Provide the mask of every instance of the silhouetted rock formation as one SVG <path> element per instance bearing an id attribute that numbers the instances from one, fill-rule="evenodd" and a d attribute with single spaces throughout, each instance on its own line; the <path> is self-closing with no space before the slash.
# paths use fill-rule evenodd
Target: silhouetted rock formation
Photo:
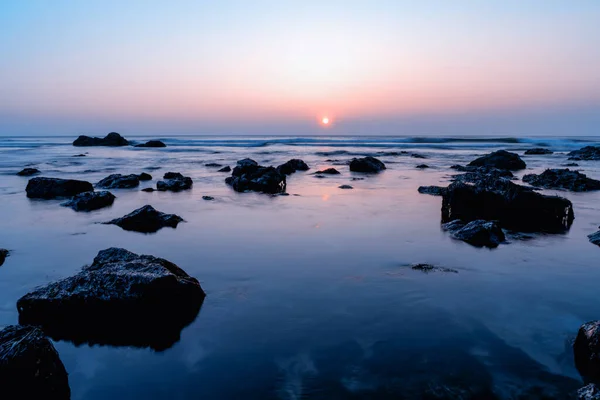
<path id="1" fill-rule="evenodd" d="M 237 166 L 233 169 L 231 177 L 226 178 L 225 182 L 238 192 L 253 191 L 273 194 L 285 192 L 286 186 L 286 176 L 273 167 L 266 167 L 258 165 L 254 160 L 248 159 L 237 161 Z"/>
<path id="2" fill-rule="evenodd" d="M 530 185 L 550 189 L 563 189 L 578 192 L 600 190 L 600 181 L 588 178 L 585 174 L 567 169 L 546 169 L 543 173 L 538 175 L 534 174 L 528 174 L 523 176 L 522 180 Z"/>
<path id="3" fill-rule="evenodd" d="M 113 204 L 115 197 L 113 194 L 107 191 L 100 191 L 96 192 L 84 192 L 75 196 L 70 200 L 61 204 L 62 206 L 69 207 L 76 211 L 91 211 L 103 208 Z"/>
<path id="4" fill-rule="evenodd" d="M 16 174 L 19 176 L 31 176 L 40 173 L 40 171 L 36 168 L 25 168 Z"/>
<path id="5" fill-rule="evenodd" d="M 130 143 L 119 134 L 115 132 L 110 132 L 107 136 L 103 138 L 91 137 L 83 135 L 80 136 L 73 142 L 73 146 L 83 147 L 96 146 L 107 146 L 111 147 L 126 146 Z"/>
<path id="6" fill-rule="evenodd" d="M 142 173 L 137 175 L 139 181 L 147 181 L 152 180 L 152 176 L 150 174 L 143 172 Z"/>
<path id="7" fill-rule="evenodd" d="M 572 151 L 568 154 L 570 160 L 600 160 L 600 146 L 587 146 L 578 150 Z"/>
<path id="8" fill-rule="evenodd" d="M 183 176 L 182 173 L 168 172 L 163 175 L 163 180 L 157 182 L 157 190 L 162 191 L 168 191 L 177 192 L 185 190 L 191 189 L 193 182 L 191 178 Z"/>
<path id="9" fill-rule="evenodd" d="M 485 166 L 508 170 L 520 170 L 526 168 L 526 163 L 515 153 L 508 152 L 504 150 L 499 150 L 478 158 L 467 165 L 476 167 Z"/>
<path id="10" fill-rule="evenodd" d="M 144 143 L 138 144 L 133 147 L 153 148 L 162 148 L 167 147 L 166 144 L 159 140 L 151 140 Z"/>
<path id="11" fill-rule="evenodd" d="M 352 159 L 349 166 L 350 170 L 354 172 L 373 173 L 377 173 L 382 171 L 386 169 L 385 164 L 379 160 L 370 156 L 362 158 L 356 158 Z"/>
<path id="12" fill-rule="evenodd" d="M 115 219 L 105 223 L 106 224 L 113 224 L 118 226 L 127 231 L 135 231 L 145 233 L 152 233 L 156 232 L 164 227 L 176 228 L 179 223 L 184 221 L 182 218 L 174 214 L 166 214 L 155 209 L 151 205 L 146 205 L 120 218 Z"/>
<path id="13" fill-rule="evenodd" d="M 96 184 L 97 187 L 108 189 L 125 188 L 133 188 L 139 186 L 139 176 L 134 174 L 126 175 L 116 174 L 112 174 L 107 177 L 103 179 Z"/>
<path id="14" fill-rule="evenodd" d="M 287 175 L 291 175 L 297 171 L 306 171 L 310 169 L 308 165 L 304 161 L 300 159 L 291 159 L 285 163 L 278 166 L 277 169 L 280 173 Z"/>
<path id="15" fill-rule="evenodd" d="M 65 179 L 37 177 L 29 180 L 26 189 L 27 197 L 32 198 L 51 199 L 58 198 L 71 197 L 83 192 L 93 191 L 94 189 L 91 183 L 85 181 Z"/>

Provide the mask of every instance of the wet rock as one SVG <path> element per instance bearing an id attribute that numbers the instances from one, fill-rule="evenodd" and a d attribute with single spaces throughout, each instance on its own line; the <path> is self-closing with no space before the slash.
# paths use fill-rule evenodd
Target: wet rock
<path id="1" fill-rule="evenodd" d="M 4 263 L 9 254 L 9 251 L 5 249 L 0 248 L 0 265 L 1 267 Z"/>
<path id="2" fill-rule="evenodd" d="M 10 325 L 0 331 L 0 382 L 3 399 L 41 399 L 64 400 L 70 399 L 70 389 L 68 381 L 68 375 L 56 349 L 40 329 L 33 326 L 22 326 Z"/>
<path id="3" fill-rule="evenodd" d="M 35 289 L 18 300 L 19 323 L 40 326 L 48 335 L 57 340 L 69 340 L 75 343 L 101 344 L 149 347 L 162 351 L 179 340 L 181 329 L 193 321 L 198 313 L 205 295 L 198 281 L 176 265 L 167 260 L 148 255 L 139 255 L 121 248 L 110 248 L 99 252 L 91 265 L 85 266 L 75 275 Z"/>
<path id="4" fill-rule="evenodd" d="M 253 191 L 273 194 L 285 192 L 286 186 L 286 176 L 273 167 L 266 167 L 258 165 L 254 160 L 248 159 L 237 161 L 237 166 L 233 169 L 231 177 L 226 178 L 225 182 L 229 185 L 236 191 L 240 192 Z"/>
<path id="5" fill-rule="evenodd" d="M 122 146 L 126 146 L 130 143 L 119 134 L 115 132 L 111 132 L 105 138 L 90 137 L 83 135 L 79 136 L 73 143 L 73 146 L 83 147 L 94 146 L 109 146 L 113 147 Z"/>
<path id="6" fill-rule="evenodd" d="M 154 192 L 155 190 L 154 188 L 150 187 L 142 189 L 141 190 L 141 191 L 146 192 Z"/>
<path id="7" fill-rule="evenodd" d="M 340 172 L 334 168 L 328 168 L 326 169 L 317 171 L 316 173 L 315 171 L 315 175 L 335 175 L 340 174 Z"/>
<path id="8" fill-rule="evenodd" d="M 27 197 L 32 198 L 51 199 L 58 198 L 71 197 L 83 192 L 93 191 L 94 189 L 91 183 L 84 181 L 67 179 L 51 178 L 37 177 L 29 180 L 26 189 Z"/>
<path id="9" fill-rule="evenodd" d="M 594 244 L 600 246 L 600 231 L 599 231 L 592 234 L 588 235 L 589 241 Z"/>
<path id="10" fill-rule="evenodd" d="M 344 189 L 352 189 L 354 188 L 350 185 L 342 185 L 337 188 Z"/>
<path id="11" fill-rule="evenodd" d="M 458 271 L 453 269 L 434 266 L 434 265 L 423 263 L 418 263 L 420 264 L 415 264 L 411 266 L 411 269 L 424 272 L 425 273 L 435 272 L 439 272 L 458 273 Z"/>
<path id="12" fill-rule="evenodd" d="M 182 218 L 174 214 L 166 214 L 155 209 L 151 205 L 146 205 L 120 218 L 115 219 L 105 223 L 106 224 L 113 224 L 118 226 L 127 231 L 135 231 L 145 233 L 151 233 L 156 232 L 164 227 L 176 228 L 179 223 L 184 221 Z"/>
<path id="13" fill-rule="evenodd" d="M 385 164 L 379 160 L 370 156 L 362 158 L 355 158 L 349 163 L 350 171 L 356 172 L 371 173 L 377 173 L 382 171 L 386 169 Z"/>
<path id="14" fill-rule="evenodd" d="M 568 154 L 570 160 L 600 160 L 600 146 L 587 146 L 578 150 L 572 151 Z"/>
<path id="15" fill-rule="evenodd" d="M 460 167 L 459 165 L 458 171 L 464 172 L 463 174 L 459 174 L 452 176 L 452 181 L 458 181 L 465 182 L 476 183 L 480 181 L 504 179 L 510 180 L 514 179 L 514 175 L 511 171 L 490 167 L 482 166 L 484 167 Z"/>
<path id="16" fill-rule="evenodd" d="M 164 180 L 157 182 L 157 190 L 162 191 L 170 191 L 177 192 L 191 189 L 193 182 L 191 178 L 184 176 L 180 173 L 170 172 L 166 172 L 163 177 Z"/>
<path id="17" fill-rule="evenodd" d="M 412 158 L 423 159 L 427 159 L 427 157 L 423 155 L 415 153 L 412 153 L 411 156 Z"/>
<path id="18" fill-rule="evenodd" d="M 152 176 L 149 174 L 144 172 L 142 173 L 137 175 L 139 181 L 147 181 L 152 180 Z"/>
<path id="19" fill-rule="evenodd" d="M 237 161 L 236 166 L 242 168 L 240 169 L 244 169 L 252 167 L 257 167 L 259 166 L 257 162 L 249 158 L 245 158 L 247 159 L 244 159 Z"/>
<path id="20" fill-rule="evenodd" d="M 418 169 L 424 169 L 431 168 L 426 164 L 420 164 L 415 167 Z"/>
<path id="21" fill-rule="evenodd" d="M 151 140 L 144 143 L 135 145 L 134 147 L 143 148 L 162 148 L 167 147 L 166 144 L 159 140 Z"/>
<path id="22" fill-rule="evenodd" d="M 538 175 L 534 174 L 528 174 L 523 176 L 522 180 L 530 185 L 550 189 L 563 189 L 578 192 L 600 190 L 600 181 L 588 178 L 585 174 L 567 169 L 546 169 L 543 173 Z"/>
<path id="23" fill-rule="evenodd" d="M 578 333 L 573 346 L 575 365 L 581 375 L 585 381 L 596 382 L 600 381 L 600 319 L 582 324 L 579 329 Z"/>
<path id="24" fill-rule="evenodd" d="M 553 154 L 553 151 L 545 148 L 531 148 L 533 149 L 529 149 L 524 152 L 525 155 L 542 155 Z"/>
<path id="25" fill-rule="evenodd" d="M 76 211 L 91 211 L 107 207 L 113 204 L 115 197 L 113 194 L 107 191 L 99 191 L 95 192 L 84 192 L 75 196 L 70 200 L 61 204 L 62 206 L 69 207 Z"/>
<path id="26" fill-rule="evenodd" d="M 526 163 L 520 158 L 518 154 L 509 152 L 504 150 L 499 150 L 476 159 L 468 164 L 468 166 L 485 166 L 508 170 L 520 170 L 526 168 Z"/>
<path id="27" fill-rule="evenodd" d="M 205 196 L 207 195 L 203 196 L 202 195 L 202 199 L 208 201 L 210 201 L 214 200 L 214 197 L 210 196 Z"/>
<path id="28" fill-rule="evenodd" d="M 449 222 L 458 219 L 468 222 L 475 220 L 495 220 L 503 228 L 526 232 L 563 232 L 569 229 L 574 219 L 573 207 L 570 201 L 561 197 L 543 195 L 523 186 L 517 185 L 510 181 L 502 179 L 483 179 L 472 185 L 459 182 L 453 182 L 443 194 L 442 209 L 442 223 Z"/>
<path id="29" fill-rule="evenodd" d="M 18 172 L 17 175 L 20 176 L 31 176 L 37 174 L 41 173 L 40 172 L 37 168 L 24 168 L 24 169 Z"/>
<path id="30" fill-rule="evenodd" d="M 600 388 L 597 387 L 595 383 L 591 383 L 577 390 L 577 399 L 580 400 L 600 400 Z"/>
<path id="31" fill-rule="evenodd" d="M 449 231 L 453 238 L 464 241 L 472 245 L 479 247 L 484 247 L 495 248 L 501 243 L 505 241 L 505 236 L 502 230 L 495 221 L 476 220 L 466 223 L 460 220 L 455 220 L 442 225 L 443 229 Z"/>
<path id="32" fill-rule="evenodd" d="M 133 188 L 139 186 L 140 179 L 138 175 L 133 174 L 127 175 L 116 174 L 112 174 L 97 183 L 96 186 L 100 188 L 110 189 L 125 188 Z"/>
<path id="33" fill-rule="evenodd" d="M 445 187 L 435 186 L 421 186 L 418 188 L 418 192 L 423 194 L 427 194 L 435 196 L 441 196 L 445 193 L 446 189 Z"/>
<path id="34" fill-rule="evenodd" d="M 291 159 L 285 163 L 278 166 L 277 169 L 280 173 L 287 175 L 291 175 L 297 171 L 305 171 L 309 170 L 309 166 L 301 159 Z"/>
<path id="35" fill-rule="evenodd" d="M 226 166 L 222 168 L 217 171 L 218 172 L 231 172 L 231 168 L 230 166 Z"/>
<path id="36" fill-rule="evenodd" d="M 208 163 L 204 165 L 207 167 L 213 167 L 217 168 L 222 167 L 222 164 L 216 163 Z"/>

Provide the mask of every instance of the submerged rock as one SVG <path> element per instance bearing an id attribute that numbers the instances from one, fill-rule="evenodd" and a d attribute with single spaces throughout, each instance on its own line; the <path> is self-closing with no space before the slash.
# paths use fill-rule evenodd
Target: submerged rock
<path id="1" fill-rule="evenodd" d="M 531 148 L 533 149 L 529 149 L 524 152 L 525 155 L 542 155 L 553 154 L 553 151 L 545 148 Z"/>
<path id="2" fill-rule="evenodd" d="M 317 171 L 316 173 L 315 171 L 315 175 L 336 175 L 341 173 L 336 169 L 334 168 L 328 168 L 326 169 Z"/>
<path id="3" fill-rule="evenodd" d="M 125 146 L 129 145 L 129 142 L 119 134 L 115 132 L 110 132 L 107 136 L 103 138 L 91 137 L 83 135 L 80 136 L 73 142 L 73 146 L 83 147 L 94 146 L 109 146 L 114 147 L 121 146 Z"/>
<path id="4" fill-rule="evenodd" d="M 152 180 L 152 176 L 150 174 L 143 172 L 142 173 L 137 175 L 139 181 L 147 181 Z"/>
<path id="5" fill-rule="evenodd" d="M 18 172 L 17 175 L 20 176 L 31 176 L 40 173 L 40 171 L 36 168 L 24 168 L 24 169 Z"/>
<path id="6" fill-rule="evenodd" d="M 8 258 L 9 252 L 9 251 L 5 249 L 0 248 L 0 265 L 1 267 L 4 263 L 7 256 Z"/>
<path id="7" fill-rule="evenodd" d="M 501 243 L 505 241 L 505 236 L 502 230 L 495 221 L 476 220 L 466 223 L 460 220 L 455 220 L 442 225 L 443 229 L 449 231 L 453 238 L 464 241 L 472 245 L 479 247 L 484 247 L 495 248 Z"/>
<path id="8" fill-rule="evenodd" d="M 222 167 L 222 164 L 216 163 L 208 163 L 204 165 L 207 167 L 213 167 L 217 168 Z"/>
<path id="9" fill-rule="evenodd" d="M 58 198 L 71 197 L 83 192 L 93 191 L 94 189 L 91 183 L 84 181 L 67 179 L 36 177 L 29 180 L 26 189 L 27 197 L 32 198 L 51 199 Z"/>
<path id="10" fill-rule="evenodd" d="M 379 160 L 370 156 L 362 158 L 356 158 L 352 159 L 349 165 L 350 171 L 356 172 L 371 173 L 377 173 L 382 171 L 386 169 L 385 164 Z"/>
<path id="11" fill-rule="evenodd" d="M 144 143 L 138 144 L 133 147 L 135 147 L 142 148 L 140 147 L 149 148 L 162 148 L 167 147 L 166 144 L 159 140 L 151 140 Z"/>
<path id="12" fill-rule="evenodd" d="M 164 180 L 157 182 L 157 190 L 162 191 L 168 191 L 177 192 L 191 189 L 193 182 L 191 178 L 184 176 L 180 173 L 170 172 L 166 172 L 163 177 Z"/>
<path id="13" fill-rule="evenodd" d="M 62 206 L 69 207 L 76 211 L 92 211 L 112 205 L 115 199 L 114 195 L 108 191 L 94 191 L 92 192 L 84 192 L 75 196 L 70 200 L 61 204 Z"/>
<path id="14" fill-rule="evenodd" d="M 289 175 L 298 171 L 305 171 L 309 170 L 309 166 L 301 159 L 291 159 L 285 163 L 278 166 L 277 169 L 281 174 Z"/>
<path id="15" fill-rule="evenodd" d="M 129 345 L 164 350 L 178 341 L 181 329 L 193 321 L 198 313 L 205 295 L 198 281 L 176 265 L 166 260 L 148 255 L 139 255 L 120 248 L 110 248 L 99 252 L 91 265 L 83 267 L 78 274 L 35 289 L 18 300 L 19 323 L 39 325 L 47 334 L 58 340 L 69 340 L 78 343 L 121 345 Z"/>
<path id="16" fill-rule="evenodd" d="M 593 383 L 591 383 L 581 388 L 577 391 L 578 400 L 600 400 L 600 388 Z"/>
<path id="17" fill-rule="evenodd" d="M 217 171 L 218 172 L 231 172 L 231 168 L 230 166 L 226 166 L 222 168 Z"/>
<path id="18" fill-rule="evenodd" d="M 582 377 L 587 381 L 598 382 L 600 379 L 600 319 L 582 324 L 579 329 L 578 333 L 573 346 L 575 365 Z"/>
<path id="19" fill-rule="evenodd" d="M 600 146 L 587 146 L 578 150 L 572 151 L 568 154 L 570 160 L 600 160 Z"/>
<path id="20" fill-rule="evenodd" d="M 354 188 L 350 185 L 345 185 L 347 184 L 343 185 L 342 185 L 337 188 L 344 189 L 352 189 Z"/>
<path id="21" fill-rule="evenodd" d="M 155 209 L 151 205 L 146 205 L 120 218 L 115 219 L 105 223 L 106 224 L 113 224 L 118 226 L 125 230 L 146 233 L 151 233 L 156 232 L 164 227 L 176 228 L 179 223 L 184 221 L 182 218 L 174 214 L 166 214 Z"/>
<path id="22" fill-rule="evenodd" d="M 415 167 L 418 169 L 424 169 L 431 168 L 426 164 L 420 164 Z"/>
<path id="23" fill-rule="evenodd" d="M 425 273 L 436 272 L 441 272 L 458 273 L 458 271 L 453 269 L 434 266 L 434 265 L 423 263 L 418 263 L 420 264 L 415 264 L 411 266 L 411 269 L 421 271 Z"/>
<path id="24" fill-rule="evenodd" d="M 41 399 L 64 400 L 70 399 L 70 389 L 68 381 L 68 375 L 56 349 L 39 328 L 32 326 L 22 326 L 10 325 L 0 331 L 0 382 L 3 399 Z"/>
<path id="25" fill-rule="evenodd" d="M 592 234 L 588 235 L 589 241 L 594 244 L 600 246 L 600 231 L 599 231 Z"/>
<path id="26" fill-rule="evenodd" d="M 597 190 L 600 190 L 600 181 L 588 178 L 585 174 L 567 169 L 546 169 L 543 173 L 538 175 L 534 174 L 528 174 L 523 176 L 522 180 L 527 183 L 533 186 L 551 189 L 563 189 L 578 192 Z"/>
<path id="27" fill-rule="evenodd" d="M 435 196 L 442 196 L 445 192 L 447 188 L 438 186 L 421 186 L 418 188 L 418 192 L 423 194 L 427 194 Z"/>
<path id="28" fill-rule="evenodd" d="M 237 166 L 233 169 L 231 177 L 226 178 L 225 182 L 238 192 L 253 191 L 273 194 L 285 192 L 286 186 L 286 176 L 274 167 L 266 167 L 258 165 L 254 160 L 248 159 L 238 161 Z"/>
<path id="29" fill-rule="evenodd" d="M 526 168 L 526 163 L 520 158 L 518 154 L 509 152 L 504 150 L 499 150 L 478 158 L 467 165 L 470 166 L 485 166 L 508 170 L 520 170 Z"/>
<path id="30" fill-rule="evenodd" d="M 133 174 L 127 175 L 116 174 L 112 174 L 107 177 L 103 179 L 96 184 L 97 187 L 108 189 L 125 188 L 133 188 L 139 186 L 140 179 L 138 175 Z"/>

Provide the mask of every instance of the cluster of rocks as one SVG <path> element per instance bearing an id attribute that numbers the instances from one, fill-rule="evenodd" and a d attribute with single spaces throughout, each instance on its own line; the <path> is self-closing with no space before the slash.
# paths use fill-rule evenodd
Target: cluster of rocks
<path id="1" fill-rule="evenodd" d="M 80 147 L 92 147 L 96 146 L 117 147 L 127 146 L 132 144 L 131 142 L 122 137 L 119 133 L 112 132 L 103 138 L 91 137 L 83 135 L 79 136 L 73 143 L 73 146 Z M 159 140 L 151 140 L 144 143 L 134 144 L 134 147 L 143 148 L 162 148 L 167 147 L 165 143 Z"/>
<path id="2" fill-rule="evenodd" d="M 157 182 L 157 191 L 168 191 L 177 192 L 191 189 L 193 182 L 191 177 L 184 176 L 180 173 L 176 172 L 168 172 L 163 175 L 163 180 Z"/>
<path id="3" fill-rule="evenodd" d="M 577 192 L 600 190 L 600 181 L 594 179 L 588 178 L 585 174 L 567 169 L 548 169 L 540 174 L 528 174 L 523 176 L 522 180 L 527 183 L 533 186 L 550 189 L 562 189 Z"/>
<path id="4" fill-rule="evenodd" d="M 594 161 L 600 160 L 600 146 L 587 146 L 578 150 L 572 151 L 568 154 L 570 160 L 596 160 Z"/>
<path id="5" fill-rule="evenodd" d="M 234 168 L 230 177 L 226 178 L 225 182 L 232 187 L 235 191 L 240 192 L 252 191 L 273 194 L 281 193 L 285 192 L 286 186 L 286 175 L 276 168 L 271 166 L 267 167 L 261 166 L 255 161 L 249 158 L 238 161 L 236 167 Z"/>

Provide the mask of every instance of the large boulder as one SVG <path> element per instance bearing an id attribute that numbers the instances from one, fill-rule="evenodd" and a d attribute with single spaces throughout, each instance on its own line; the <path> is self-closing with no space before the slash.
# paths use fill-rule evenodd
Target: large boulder
<path id="1" fill-rule="evenodd" d="M 0 265 L 1 267 L 4 263 L 6 258 L 9 254 L 9 251 L 5 249 L 0 248 Z"/>
<path id="2" fill-rule="evenodd" d="M 520 170 L 526 168 L 526 163 L 520 158 L 518 154 L 509 152 L 504 150 L 499 150 L 478 158 L 467 165 L 476 167 L 485 166 L 508 170 Z"/>
<path id="3" fill-rule="evenodd" d="M 166 144 L 159 140 L 151 140 L 144 143 L 137 144 L 133 147 L 144 148 L 162 148 L 167 147 Z"/>
<path id="4" fill-rule="evenodd" d="M 17 175 L 20 176 L 30 176 L 35 175 L 40 173 L 40 171 L 36 168 L 24 168 L 24 169 L 18 172 Z"/>
<path id="5" fill-rule="evenodd" d="M 67 372 L 56 350 L 53 345 L 39 328 L 32 326 L 22 326 L 10 325 L 0 331 L 0 385 L 2 393 L 2 399 L 41 399 L 66 400 L 70 399 L 70 390 Z"/>
<path id="6" fill-rule="evenodd" d="M 73 143 L 73 146 L 83 147 L 94 146 L 108 146 L 112 147 L 125 146 L 129 145 L 129 142 L 119 134 L 115 132 L 110 132 L 107 136 L 103 138 L 91 137 L 83 135 L 79 136 Z"/>
<path id="7" fill-rule="evenodd" d="M 524 152 L 525 155 L 542 155 L 553 154 L 553 151 L 545 148 L 531 148 L 533 149 L 529 149 Z"/>
<path id="8" fill-rule="evenodd" d="M 96 184 L 97 187 L 108 189 L 127 188 L 133 188 L 139 186 L 140 180 L 138 175 L 133 174 L 127 175 L 116 174 L 112 174 L 107 177 L 103 179 Z"/>
<path id="9" fill-rule="evenodd" d="M 305 171 L 309 170 L 309 166 L 301 159 L 291 159 L 285 163 L 278 166 L 277 169 L 280 173 L 287 175 L 291 175 L 297 171 Z"/>
<path id="10" fill-rule="evenodd" d="M 177 192 L 190 189 L 193 184 L 192 178 L 184 176 L 180 173 L 172 172 L 168 172 L 163 175 L 163 180 L 157 182 L 157 190 L 162 191 L 168 191 Z"/>
<path id="11" fill-rule="evenodd" d="M 107 207 L 113 204 L 115 197 L 113 194 L 107 191 L 95 191 L 93 192 L 87 192 L 81 193 L 75 196 L 70 200 L 61 204 L 62 206 L 69 207 L 76 211 L 91 211 Z"/>
<path id="12" fill-rule="evenodd" d="M 600 246 L 600 231 L 599 231 L 592 234 L 588 235 L 589 241 L 594 244 Z"/>
<path id="13" fill-rule="evenodd" d="M 587 146 L 578 150 L 572 151 L 568 154 L 570 160 L 600 160 L 600 146 Z"/>
<path id="14" fill-rule="evenodd" d="M 59 198 L 71 197 L 83 192 L 93 191 L 94 189 L 91 183 L 84 181 L 67 179 L 36 177 L 29 180 L 26 189 L 27 197 L 32 198 L 50 199 Z"/>
<path id="15" fill-rule="evenodd" d="M 225 179 L 225 182 L 232 187 L 235 191 L 240 192 L 253 191 L 272 194 L 281 193 L 285 192 L 286 186 L 286 176 L 275 168 L 271 166 L 267 167 L 261 166 L 253 160 L 249 159 L 245 159 L 237 162 L 237 166 L 233 170 L 231 176 Z"/>
<path id="16" fill-rule="evenodd" d="M 168 214 L 158 211 L 149 205 L 146 205 L 122 217 L 114 219 L 104 224 L 113 224 L 118 226 L 127 231 L 135 231 L 145 233 L 152 233 L 156 232 L 164 227 L 176 228 L 179 223 L 184 221 L 182 218 L 174 214 Z"/>
<path id="17" fill-rule="evenodd" d="M 532 186 L 550 189 L 563 189 L 578 192 L 600 190 L 600 181 L 589 178 L 584 174 L 577 171 L 566 169 L 548 169 L 540 174 L 528 174 L 523 176 L 522 180 Z"/>
<path id="18" fill-rule="evenodd" d="M 476 220 L 496 220 L 501 227 L 518 231 L 531 232 L 539 231 L 552 232 L 563 232 L 569 229 L 574 219 L 573 207 L 570 201 L 562 197 L 542 195 L 529 188 L 515 184 L 510 181 L 502 179 L 483 179 L 474 184 L 468 184 L 461 182 L 453 182 L 443 194 L 442 207 L 442 222 L 448 222 L 458 219 L 468 222 Z"/>
<path id="19" fill-rule="evenodd" d="M 350 171 L 356 172 L 371 173 L 377 173 L 382 171 L 386 169 L 385 164 L 376 158 L 369 156 L 362 158 L 356 158 L 352 159 L 349 165 Z"/>
<path id="20" fill-rule="evenodd" d="M 170 261 L 148 255 L 139 255 L 121 248 L 110 248 L 99 252 L 91 265 L 85 266 L 75 275 L 35 289 L 18 300 L 19 323 L 39 325 L 49 335 L 58 340 L 69 340 L 78 343 L 121 345 L 128 345 L 165 350 L 178 340 L 181 330 L 195 319 L 205 295 L 198 281 Z"/>
<path id="21" fill-rule="evenodd" d="M 505 236 L 501 228 L 494 221 L 476 220 L 466 223 L 460 220 L 456 220 L 442 225 L 443 229 L 449 231 L 453 238 L 464 241 L 476 247 L 485 247 L 494 248 L 496 247 L 505 240 Z"/>
<path id="22" fill-rule="evenodd" d="M 573 346 L 575 365 L 583 378 L 587 381 L 596 382 L 600 382 L 600 320 L 583 323 L 580 327 Z"/>

